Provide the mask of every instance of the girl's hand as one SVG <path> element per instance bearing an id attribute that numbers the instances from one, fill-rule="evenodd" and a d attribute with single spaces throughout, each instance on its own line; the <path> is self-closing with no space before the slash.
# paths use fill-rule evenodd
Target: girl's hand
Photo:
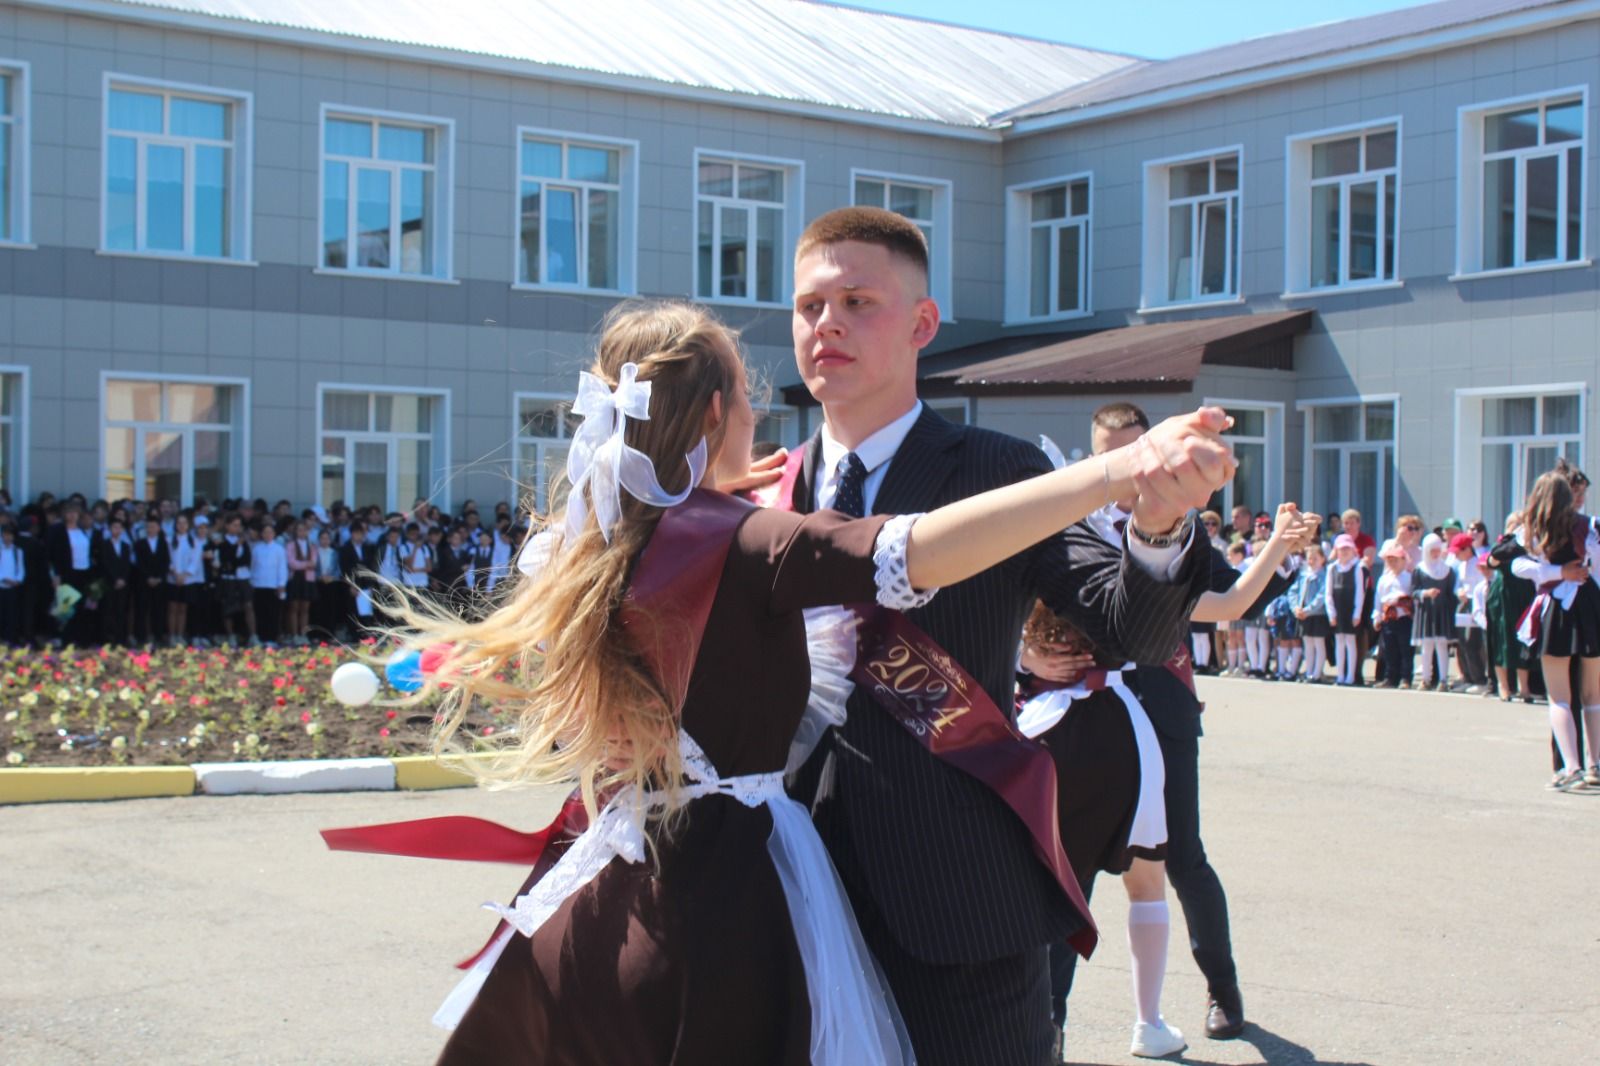
<path id="1" fill-rule="evenodd" d="M 1083 673 L 1094 666 L 1094 658 L 1092 654 L 1074 652 L 1059 645 L 1048 644 L 1040 645 L 1025 644 L 1020 659 L 1022 668 L 1046 680 L 1058 683 L 1067 683 L 1077 679 Z"/>

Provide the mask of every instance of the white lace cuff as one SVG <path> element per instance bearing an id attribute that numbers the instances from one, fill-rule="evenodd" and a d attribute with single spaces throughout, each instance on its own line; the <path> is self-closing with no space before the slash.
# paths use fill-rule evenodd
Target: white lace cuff
<path id="1" fill-rule="evenodd" d="M 922 607 L 932 600 L 939 589 L 917 590 L 912 587 L 907 571 L 906 552 L 910 531 L 922 514 L 908 514 L 893 517 L 886 522 L 876 539 L 873 558 L 876 567 L 875 582 L 877 589 L 877 602 L 881 605 L 898 611 Z"/>

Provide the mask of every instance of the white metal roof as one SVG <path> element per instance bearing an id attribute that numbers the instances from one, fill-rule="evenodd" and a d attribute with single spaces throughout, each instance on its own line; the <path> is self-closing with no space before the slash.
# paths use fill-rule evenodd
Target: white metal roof
<path id="1" fill-rule="evenodd" d="M 990 116 L 1134 62 L 1130 57 L 1056 43 L 805 0 L 289 0 L 110 0 L 102 3 L 45 2 L 46 6 L 101 8 L 111 14 L 160 11 L 464 53 L 689 87 L 981 129 Z"/>
<path id="2" fill-rule="evenodd" d="M 1137 61 L 1092 81 L 1069 86 L 1029 104 L 994 116 L 994 122 L 1017 121 L 1155 94 L 1216 79 L 1360 49 L 1388 41 L 1421 36 L 1500 17 L 1547 7 L 1553 13 L 1582 6 L 1570 0 L 1444 0 L 1437 2 L 1260 37 L 1160 61 Z"/>

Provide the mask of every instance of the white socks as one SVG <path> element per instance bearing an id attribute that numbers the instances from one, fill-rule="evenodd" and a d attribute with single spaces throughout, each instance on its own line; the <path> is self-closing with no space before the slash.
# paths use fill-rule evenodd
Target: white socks
<path id="1" fill-rule="evenodd" d="M 1428 637 L 1421 640 L 1423 684 L 1429 684 L 1436 680 L 1442 685 L 1448 682 L 1449 667 L 1448 646 L 1449 642 L 1447 638 Z"/>
<path id="2" fill-rule="evenodd" d="M 1579 754 L 1576 724 L 1572 717 L 1570 704 L 1549 700 L 1549 712 L 1552 731 L 1562 759 L 1564 773 L 1583 768 Z"/>
<path id="3" fill-rule="evenodd" d="M 1197 667 L 1203 668 L 1209 665 L 1211 653 L 1211 634 L 1206 632 L 1197 632 L 1192 635 L 1192 655 L 1194 663 Z"/>
<path id="4" fill-rule="evenodd" d="M 1168 903 L 1163 900 L 1154 902 L 1130 902 L 1128 914 L 1128 939 L 1130 952 L 1133 990 L 1138 1021 L 1153 1025 L 1161 1022 L 1160 1002 L 1167 958 L 1170 923 Z"/>
<path id="5" fill-rule="evenodd" d="M 1352 633 L 1340 633 L 1335 635 L 1336 669 L 1338 680 L 1341 684 L 1352 684 L 1355 677 L 1357 652 L 1356 635 Z"/>
<path id="6" fill-rule="evenodd" d="M 1308 679 L 1316 680 L 1321 678 L 1325 661 L 1325 646 L 1322 638 L 1306 637 L 1305 644 L 1306 668 L 1305 672 Z"/>
<path id="7" fill-rule="evenodd" d="M 1302 646 L 1293 646 L 1286 649 L 1280 649 L 1280 655 L 1287 655 L 1287 664 L 1280 672 L 1286 678 L 1294 678 L 1298 673 L 1303 654 Z"/>

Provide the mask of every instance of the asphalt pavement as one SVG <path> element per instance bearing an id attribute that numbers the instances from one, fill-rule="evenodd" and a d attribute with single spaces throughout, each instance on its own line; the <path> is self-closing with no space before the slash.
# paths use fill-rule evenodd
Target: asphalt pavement
<path id="1" fill-rule="evenodd" d="M 1205 987 L 1191 959 L 1177 902 L 1164 1013 L 1191 1038 L 1184 1062 L 1231 1064 L 1563 1063 L 1592 1057 L 1600 1030 L 1600 796 L 1550 794 L 1546 709 L 1471 697 L 1202 679 L 1207 736 L 1201 750 L 1204 837 L 1231 900 L 1235 947 L 1251 1026 L 1242 1039 L 1218 1044 L 1202 1037 Z M 494 924 L 479 903 L 508 896 L 523 877 L 516 868 L 327 852 L 317 829 L 464 812 L 531 829 L 548 821 L 558 797 L 540 793 L 457 791 L 159 799 L 0 808 L 0 1062 L 10 1065 L 100 1063 L 402 1064 L 430 1062 L 444 1040 L 428 1019 L 456 979 L 452 963 L 478 948 Z M 1126 1063 L 1132 1012 L 1121 888 L 1103 878 L 1094 897 L 1104 944 L 1077 975 L 1067 1057 L 1079 1063 Z"/>

